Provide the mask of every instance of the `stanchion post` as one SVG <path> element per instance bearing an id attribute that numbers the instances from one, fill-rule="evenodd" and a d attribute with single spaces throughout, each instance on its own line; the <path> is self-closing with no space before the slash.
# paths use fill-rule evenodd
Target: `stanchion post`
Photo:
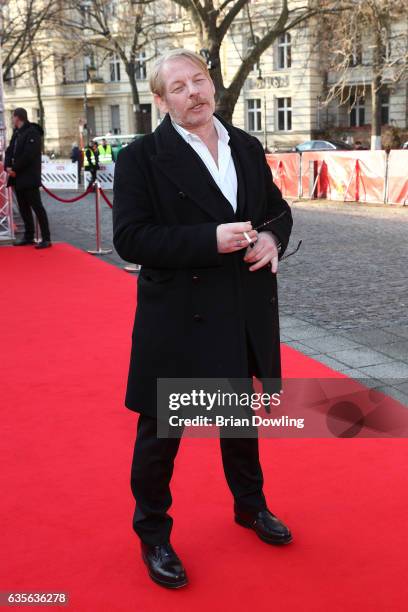
<path id="1" fill-rule="evenodd" d="M 100 187 L 99 182 L 97 179 L 94 184 L 95 186 L 95 201 L 96 223 L 96 250 L 88 250 L 87 252 L 94 255 L 103 255 L 107 254 L 112 253 L 112 249 L 101 249 L 101 225 L 100 202 Z"/>
<path id="2" fill-rule="evenodd" d="M 9 230 L 10 238 L 14 240 L 15 238 L 14 226 L 13 207 L 13 196 L 12 187 L 8 187 L 7 190 L 8 212 L 9 226 Z"/>
<path id="3" fill-rule="evenodd" d="M 358 202 L 360 201 L 360 164 L 358 159 L 357 158 L 355 168 L 356 180 L 355 197 L 355 201 Z"/>
<path id="4" fill-rule="evenodd" d="M 303 186 L 302 179 L 303 165 L 302 154 L 300 153 L 297 154 L 300 156 L 299 163 L 299 172 L 298 191 L 298 197 L 301 198 L 303 197 Z"/>
<path id="5" fill-rule="evenodd" d="M 389 177 L 389 154 L 385 153 L 386 157 L 385 158 L 385 170 L 384 191 L 384 199 L 383 197 L 384 204 L 388 204 L 388 197 Z"/>

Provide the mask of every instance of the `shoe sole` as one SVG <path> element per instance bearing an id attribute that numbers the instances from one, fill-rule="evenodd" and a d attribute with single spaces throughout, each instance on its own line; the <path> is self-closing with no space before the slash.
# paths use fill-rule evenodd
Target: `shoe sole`
<path id="1" fill-rule="evenodd" d="M 187 585 L 188 584 L 188 580 L 187 578 L 182 582 L 176 584 L 162 580 L 161 580 L 156 577 L 150 572 L 149 567 L 144 557 L 142 555 L 142 558 L 146 566 L 147 566 L 148 572 L 149 577 L 157 584 L 166 588 L 171 589 L 176 589 L 181 588 Z"/>
<path id="2" fill-rule="evenodd" d="M 290 539 L 280 540 L 278 540 L 261 535 L 257 533 L 252 525 L 235 517 L 235 522 L 239 525 L 246 528 L 250 529 L 255 532 L 258 537 L 264 542 L 269 544 L 280 545 L 280 546 L 291 543 L 293 541 L 293 537 L 291 535 Z"/>

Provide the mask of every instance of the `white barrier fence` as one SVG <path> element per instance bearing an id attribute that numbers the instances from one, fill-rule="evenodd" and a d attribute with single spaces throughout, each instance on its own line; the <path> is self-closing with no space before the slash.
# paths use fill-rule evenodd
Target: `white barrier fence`
<path id="1" fill-rule="evenodd" d="M 100 168 L 97 173 L 97 177 L 100 185 L 102 189 L 111 190 L 113 189 L 113 185 L 114 171 L 115 163 L 105 164 L 100 164 Z M 86 190 L 88 184 L 91 179 L 91 173 L 85 171 L 84 176 L 84 190 Z"/>
<path id="2" fill-rule="evenodd" d="M 65 162 L 60 163 L 56 162 L 47 162 L 42 164 L 42 184 L 49 189 L 62 189 L 69 190 L 78 188 L 78 178 L 77 163 Z"/>

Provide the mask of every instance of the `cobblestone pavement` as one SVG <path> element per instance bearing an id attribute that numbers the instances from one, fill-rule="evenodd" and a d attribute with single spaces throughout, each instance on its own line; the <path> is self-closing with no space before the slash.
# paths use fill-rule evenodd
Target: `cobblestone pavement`
<path id="1" fill-rule="evenodd" d="M 303 243 L 298 253 L 279 265 L 279 294 L 282 329 L 282 341 L 339 371 L 371 381 L 373 386 L 380 385 L 408 405 L 408 207 L 397 207 L 343 203 L 296 201 L 292 203 L 294 225 L 289 251 L 302 239 Z M 95 248 L 95 215 L 93 194 L 78 203 L 62 204 L 43 194 L 43 201 L 49 213 L 53 241 L 66 241 L 82 249 Z M 102 200 L 102 247 L 112 247 L 112 217 L 110 208 Z M 103 259 L 121 267 L 126 263 L 114 252 Z M 57 192 L 62 197 L 72 197 L 72 192 Z"/>

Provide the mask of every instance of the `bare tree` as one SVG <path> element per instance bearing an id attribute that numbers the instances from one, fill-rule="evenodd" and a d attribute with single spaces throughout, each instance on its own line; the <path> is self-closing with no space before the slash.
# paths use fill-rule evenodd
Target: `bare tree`
<path id="1" fill-rule="evenodd" d="M 199 44 L 207 58 L 217 93 L 217 110 L 227 121 L 231 121 L 234 108 L 242 88 L 254 65 L 259 62 L 262 55 L 275 41 L 279 36 L 307 22 L 314 16 L 327 12 L 337 13 L 343 9 L 341 0 L 328 0 L 325 6 L 318 0 L 310 0 L 304 3 L 299 0 L 271 0 L 267 2 L 253 3 L 249 0 L 171 0 L 176 4 L 184 8 L 189 16 Z M 234 25 L 238 25 L 245 18 L 253 43 L 245 49 L 239 66 L 228 85 L 224 81 L 220 50 L 223 41 Z M 258 30 L 265 32 L 260 36 L 254 36 L 254 23 Z"/>
<path id="2" fill-rule="evenodd" d="M 139 93 L 137 80 L 146 63 L 151 58 L 147 54 L 153 43 L 161 38 L 168 37 L 168 32 L 165 26 L 169 24 L 170 17 L 163 10 L 159 12 L 156 7 L 158 3 L 154 0 L 121 0 L 117 2 L 112 0 L 74 0 L 69 4 L 72 9 L 64 18 L 64 24 L 67 28 L 76 33 L 78 40 L 86 43 L 89 49 L 101 50 L 101 64 L 112 54 L 116 54 L 122 62 L 129 80 L 132 96 L 134 119 L 134 131 L 139 134 L 142 130 L 142 118 Z"/>
<path id="3" fill-rule="evenodd" d="M 331 33 L 321 39 L 322 56 L 327 60 L 326 68 L 331 77 L 327 90 L 325 104 L 335 100 L 352 108 L 371 91 L 371 149 L 381 148 L 381 95 L 385 88 L 395 85 L 408 77 L 408 9 L 405 0 L 354 0 L 350 8 L 336 18 L 326 13 L 322 31 Z"/>
<path id="4" fill-rule="evenodd" d="M 16 0 L 15 2 L 6 4 L 3 8 L 2 31 L 0 35 L 2 50 L 3 78 L 6 83 L 32 72 L 33 68 L 32 59 L 32 49 L 48 29 L 54 27 L 60 10 L 60 5 L 53 0 Z"/>

